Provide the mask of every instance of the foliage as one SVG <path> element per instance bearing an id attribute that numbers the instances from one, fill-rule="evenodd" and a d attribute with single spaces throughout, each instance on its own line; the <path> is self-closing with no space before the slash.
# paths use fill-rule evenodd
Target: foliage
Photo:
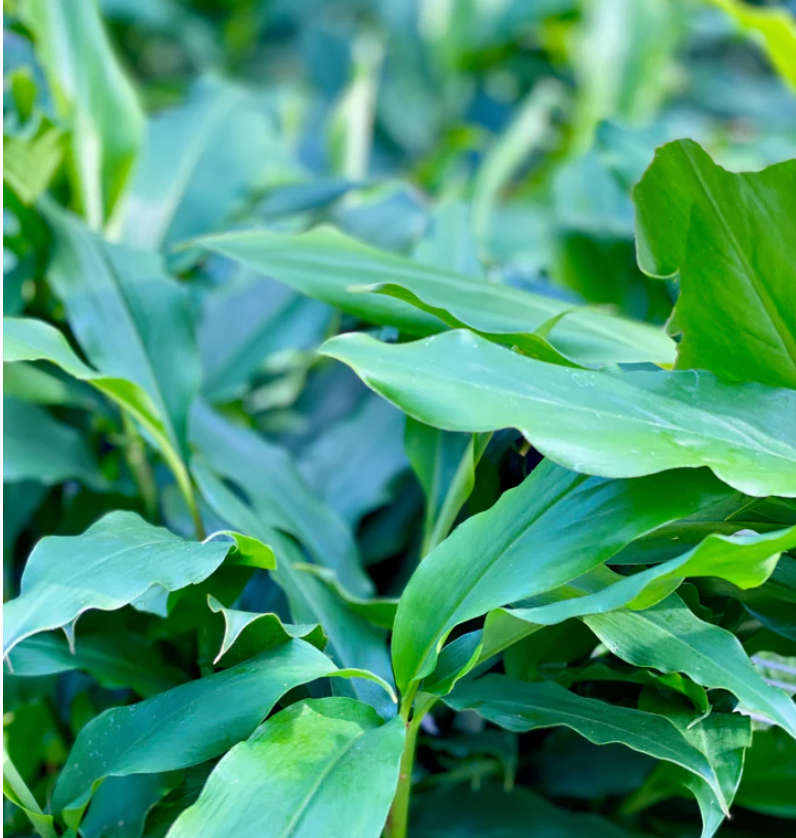
<path id="1" fill-rule="evenodd" d="M 4 115 L 4 825 L 9 835 L 149 838 L 235 835 L 376 838 L 451 836 L 761 836 L 792 832 L 796 744 L 796 234 L 796 26 L 788 8 L 728 0 L 548 0 L 541 2 L 146 0 L 6 1 Z"/>

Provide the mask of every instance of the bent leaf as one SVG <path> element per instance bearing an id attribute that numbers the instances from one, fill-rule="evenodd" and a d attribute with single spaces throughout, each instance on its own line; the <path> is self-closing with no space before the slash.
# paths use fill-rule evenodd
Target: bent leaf
<path id="1" fill-rule="evenodd" d="M 323 677 L 341 674 L 335 665 L 321 652 L 301 640 L 293 639 L 232 668 L 180 686 L 134 705 L 108 710 L 96 717 L 81 730 L 53 793 L 53 810 L 61 812 L 68 825 L 76 829 L 91 796 L 102 779 L 112 776 L 169 771 L 204 762 L 224 752 L 241 740 L 247 738 L 283 695 L 296 686 Z"/>
<path id="2" fill-rule="evenodd" d="M 679 765 L 706 782 L 713 791 L 725 811 L 727 807 L 719 781 L 713 768 L 705 756 L 685 739 L 681 733 L 666 717 L 630 708 L 614 706 L 598 700 L 579 696 L 552 682 L 526 683 L 498 675 L 488 675 L 477 680 L 459 683 L 453 694 L 443 700 L 456 711 L 474 710 L 490 721 L 509 730 L 520 732 L 559 726 L 569 727 L 595 744 L 619 743 L 642 753 Z"/>
<path id="3" fill-rule="evenodd" d="M 796 738 L 796 705 L 785 692 L 767 684 L 755 669 L 737 638 L 728 631 L 698 619 L 675 593 L 660 603 L 643 611 L 620 610 L 611 613 L 583 617 L 584 622 L 614 654 L 633 665 L 651 667 L 664 672 L 682 672 L 704 687 L 727 689 L 739 698 L 745 708 L 768 718 Z"/>
<path id="4" fill-rule="evenodd" d="M 178 817 L 167 838 L 188 838 L 200 834 L 209 838 L 220 838 L 247 830 L 255 823 L 262 838 L 333 838 L 344 835 L 354 838 L 379 838 L 398 782 L 398 771 L 405 738 L 405 725 L 399 717 L 385 724 L 370 706 L 343 697 L 301 701 L 269 719 L 246 741 L 233 748 L 212 772 L 197 802 Z"/>
<path id="5" fill-rule="evenodd" d="M 509 351 L 466 331 L 456 331 L 407 344 L 390 346 L 358 333 L 330 339 L 320 351 L 351 366 L 364 382 L 419 421 L 448 430 L 479 432 L 515 426 L 537 449 L 551 459 L 573 469 L 607 477 L 633 477 L 673 468 L 708 466 L 723 480 L 748 495 L 796 495 L 796 392 L 753 384 L 725 384 L 706 372 L 588 372 L 547 364 Z"/>
<path id="6" fill-rule="evenodd" d="M 662 146 L 633 192 L 637 215 L 638 260 L 642 271 L 654 276 L 671 276 L 679 271 L 681 291 L 671 322 L 684 335 L 678 346 L 677 367 L 707 369 L 728 380 L 758 381 L 771 386 L 796 388 L 796 296 L 793 292 L 793 264 L 796 254 L 796 214 L 793 201 L 796 194 L 796 161 L 787 161 L 758 172 L 733 174 L 716 165 L 701 147 L 688 139 Z"/>
<path id="7" fill-rule="evenodd" d="M 577 474 L 544 462 L 518 487 L 505 493 L 492 508 L 465 521 L 422 562 L 410 581 L 399 603 L 393 635 L 394 666 L 399 687 L 403 690 L 412 681 L 432 671 L 439 646 L 452 627 L 499 607 L 555 588 L 598 566 L 637 536 L 713 503 L 727 491 L 707 470 L 692 473 L 674 472 L 628 481 L 610 481 Z"/>
<path id="8" fill-rule="evenodd" d="M 371 322 L 392 325 L 419 336 L 441 331 L 445 326 L 466 326 L 509 346 L 516 345 L 532 355 L 559 362 L 599 366 L 607 364 L 648 361 L 668 363 L 674 360 L 674 345 L 661 329 L 590 310 L 574 308 L 571 304 L 496 283 L 487 283 L 471 276 L 456 274 L 366 246 L 331 228 L 319 228 L 295 237 L 260 230 L 199 239 L 201 246 L 235 259 L 252 268 L 286 283 L 302 292 L 337 306 Z M 562 317 L 543 337 L 534 333 L 558 317 Z M 376 291 L 396 300 L 383 301 L 367 291 Z M 416 316 L 405 314 L 409 304 L 420 310 Z"/>
<path id="9" fill-rule="evenodd" d="M 165 529 L 148 524 L 135 513 L 118 511 L 107 514 L 80 536 L 67 537 L 51 536 L 41 540 L 30 555 L 22 577 L 20 596 L 4 605 L 3 656 L 7 655 L 17 643 L 39 632 L 59 628 L 72 632 L 76 619 L 89 609 L 114 610 L 135 602 L 153 588 L 172 591 L 203 581 L 221 565 L 235 543 L 215 541 L 205 543 L 187 542 Z M 247 539 L 237 545 L 239 550 L 246 551 L 252 540 Z"/>

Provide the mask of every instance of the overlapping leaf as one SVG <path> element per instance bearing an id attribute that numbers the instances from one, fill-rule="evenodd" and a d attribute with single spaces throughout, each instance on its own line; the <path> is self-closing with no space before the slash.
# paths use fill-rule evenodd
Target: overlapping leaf
<path id="1" fill-rule="evenodd" d="M 796 496 L 796 425 L 791 421 L 796 409 L 796 391 L 768 388 L 755 383 L 727 384 L 704 372 L 618 372 L 573 370 L 520 356 L 466 331 L 457 331 L 394 347 L 360 334 L 339 336 L 324 344 L 323 353 L 346 362 L 371 387 L 418 420 L 444 429 L 475 432 L 516 426 L 541 453 L 570 468 L 607 477 L 632 477 L 673 468 L 708 465 L 720 478 L 746 494 Z"/>

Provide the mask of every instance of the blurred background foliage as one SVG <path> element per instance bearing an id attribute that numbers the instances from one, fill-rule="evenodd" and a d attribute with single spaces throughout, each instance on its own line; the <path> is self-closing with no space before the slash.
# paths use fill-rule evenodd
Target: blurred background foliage
<path id="1" fill-rule="evenodd" d="M 203 397 L 234 421 L 260 432 L 288 452 L 302 481 L 349 526 L 381 594 L 397 594 L 416 563 L 422 530 L 423 494 L 404 450 L 404 417 L 368 391 L 346 366 L 320 361 L 312 350 L 353 320 L 270 279 L 190 249 L 192 237 L 252 225 L 294 232 L 328 221 L 359 239 L 424 261 L 664 324 L 677 290 L 668 282 L 649 280 L 636 267 L 630 190 L 663 141 L 694 137 L 727 169 L 756 169 L 796 155 L 796 3 L 747 5 L 727 0 L 100 0 L 110 59 L 89 48 L 72 62 L 43 66 L 32 44 L 59 36 L 38 25 L 34 5 L 4 0 L 4 312 L 42 317 L 65 327 L 63 307 L 43 280 L 49 236 L 34 203 L 46 190 L 113 240 L 164 253 L 169 267 L 191 290 L 204 371 Z M 417 838 L 500 835 L 490 813 L 507 829 L 534 823 L 534 835 L 628 834 L 585 813 L 642 817 L 645 832 L 662 836 L 699 834 L 697 807 L 650 784 L 651 760 L 621 748 L 600 750 L 570 732 L 513 736 L 462 715 L 426 731 L 420 752 Z M 132 508 L 190 534 L 190 521 L 167 471 L 136 448 L 136 437 L 93 391 L 56 373 L 23 366 L 5 372 L 12 421 L 5 423 L 4 584 L 6 598 L 15 594 L 24 557 L 41 535 L 79 533 L 108 509 Z M 5 678 L 11 756 L 26 781 L 45 790 L 84 720 L 120 700 L 117 678 L 83 672 L 41 679 Z M 793 829 L 796 752 L 791 741 L 774 730 L 756 737 L 727 836 L 786 835 Z M 107 96 L 117 136 L 99 192 L 78 188 L 79 155 L 68 134 L 81 119 L 80 101 Z M 490 507 L 502 489 L 518 484 L 531 464 L 515 433 L 496 434 L 476 472 L 476 484 L 465 515 Z M 85 836 L 156 835 L 203 780 L 200 765 L 136 832 L 84 831 Z M 246 590 L 242 606 L 285 611 L 280 590 L 260 579 Z M 541 649 L 539 664 L 580 659 L 590 642 L 569 632 L 566 648 Z M 136 656 L 140 625 L 155 618 L 125 611 L 113 616 Z M 61 458 L 22 446 L 35 427 L 57 440 Z M 721 591 L 701 591 L 725 626 L 741 624 L 743 615 L 721 611 Z M 557 809 L 526 789 L 513 796 L 509 812 L 499 789 L 523 785 L 559 804 Z M 157 688 L 185 680 L 186 671 L 169 663 Z M 6 807 L 11 829 L 25 823 Z M 141 467 L 154 490 L 143 494 Z M 775 637 L 788 656 L 793 642 Z M 92 619 L 80 626 L 91 637 Z"/>

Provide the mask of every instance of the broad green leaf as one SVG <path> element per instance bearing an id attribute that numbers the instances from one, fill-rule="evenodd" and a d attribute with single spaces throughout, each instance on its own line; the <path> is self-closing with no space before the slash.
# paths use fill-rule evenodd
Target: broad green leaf
<path id="1" fill-rule="evenodd" d="M 103 632 L 77 633 L 73 651 L 62 633 L 49 632 L 30 637 L 15 646 L 5 661 L 4 671 L 20 677 L 37 677 L 75 670 L 87 671 L 103 686 L 109 689 L 129 688 L 145 698 L 179 685 L 187 679 L 184 673 L 164 660 L 142 636 L 129 631 L 117 630 Z"/>
<path id="2" fill-rule="evenodd" d="M 632 193 L 636 207 L 638 259 L 643 272 L 664 278 L 679 272 L 681 291 L 671 323 L 684 336 L 678 346 L 677 367 L 707 369 L 728 380 L 758 381 L 768 385 L 796 389 L 796 301 L 791 282 L 796 232 L 796 214 L 791 206 L 796 189 L 796 161 L 783 162 L 759 172 L 733 174 L 717 166 L 700 146 L 688 139 L 664 145 Z"/>
<path id="3" fill-rule="evenodd" d="M 212 772 L 197 802 L 177 819 L 167 838 L 185 838 L 199 834 L 212 838 L 248 832 L 255 823 L 261 838 L 334 838 L 343 834 L 352 838 L 379 838 L 395 792 L 406 729 L 400 717 L 385 724 L 370 706 L 343 697 L 301 701 L 269 719 L 246 741 L 234 747 Z"/>
<path id="4" fill-rule="evenodd" d="M 456 680 L 476 666 L 545 626 L 556 625 L 575 617 L 604 614 L 626 606 L 635 609 L 646 608 L 660 601 L 679 586 L 686 577 L 712 576 L 726 579 L 742 589 L 760 585 L 767 579 L 776 565 L 782 550 L 791 548 L 796 538 L 796 528 L 762 535 L 751 534 L 732 536 L 711 535 L 695 548 L 681 556 L 630 576 L 621 576 L 601 564 L 570 581 L 525 600 L 521 607 L 495 609 L 488 613 L 483 630 L 466 635 L 444 649 L 435 672 L 424 684 L 424 690 L 444 694 L 451 689 Z"/>
<path id="5" fill-rule="evenodd" d="M 248 267 L 275 278 L 308 295 L 334 305 L 369 322 L 395 326 L 413 335 L 427 335 L 444 330 L 445 326 L 466 326 L 509 346 L 516 345 L 528 353 L 558 362 L 601 366 L 609 363 L 650 361 L 662 363 L 674 361 L 674 345 L 661 329 L 578 307 L 498 283 L 486 283 L 471 276 L 454 274 L 364 245 L 331 228 L 322 227 L 296 237 L 258 230 L 202 238 L 198 245 L 235 259 Z M 562 317 L 544 338 L 534 333 L 556 317 Z"/>
<path id="6" fill-rule="evenodd" d="M 761 41 L 770 61 L 780 75 L 792 88 L 796 89 L 796 20 L 788 7 L 763 7 L 755 6 L 741 0 L 707 0 L 734 18 L 741 27 L 752 34 L 754 40 Z"/>
<path id="7" fill-rule="evenodd" d="M 256 193 L 275 177 L 283 180 L 292 165 L 280 147 L 273 119 L 257 96 L 238 86 L 211 77 L 200 81 L 191 92 L 185 104 L 150 119 L 141 155 L 133 175 L 124 218 L 124 239 L 133 247 L 150 250 L 160 250 L 184 239 L 208 232 L 246 208 Z"/>
<path id="8" fill-rule="evenodd" d="M 414 249 L 413 256 L 419 262 L 454 273 L 484 279 L 484 271 L 480 262 L 471 228 L 471 209 L 466 203 L 455 201 L 445 201 L 436 207 L 424 236 Z"/>
<path id="9" fill-rule="evenodd" d="M 20 400 L 3 397 L 3 446 L 5 455 L 3 459 L 3 482 L 31 480 L 50 486 L 75 478 L 91 488 L 102 490 L 108 486 L 84 437 L 77 429 L 56 419 L 43 408 Z"/>
<path id="10" fill-rule="evenodd" d="M 129 380 L 104 375 L 90 368 L 75 354 L 62 333 L 48 323 L 30 318 L 14 318 L 6 317 L 3 321 L 3 362 L 34 361 L 47 361 L 56 365 L 79 380 L 88 382 L 138 420 L 158 447 L 172 470 L 186 500 L 192 497 L 192 489 L 188 472 L 153 401 L 141 387 Z"/>
<path id="11" fill-rule="evenodd" d="M 11 186 L 22 201 L 31 205 L 46 189 L 62 160 L 64 143 L 62 134 L 57 128 L 49 128 L 41 131 L 37 137 L 26 139 L 3 136 L 3 181 Z"/>
<path id="12" fill-rule="evenodd" d="M 369 595 L 374 587 L 361 568 L 353 536 L 344 521 L 314 495 L 301 476 L 287 451 L 269 442 L 252 430 L 232 423 L 203 405 L 198 405 L 194 415 L 192 440 L 211 468 L 219 475 L 238 483 L 250 499 L 256 500 L 265 525 L 285 532 L 299 540 L 309 551 L 313 560 L 336 571 L 342 583 L 355 594 Z"/>
<path id="13" fill-rule="evenodd" d="M 99 230 L 111 215 L 120 198 L 140 145 L 143 126 L 143 115 L 135 93 L 115 56 L 99 14 L 96 0 L 87 0 L 77 3 L 53 3 L 48 0 L 28 0 L 21 10 L 36 39 L 37 55 L 44 68 L 57 110 L 71 130 L 71 154 L 76 175 L 76 188 L 81 210 L 91 227 Z"/>
<path id="14" fill-rule="evenodd" d="M 230 524 L 255 535 L 273 546 L 280 559 L 273 576 L 286 593 L 290 606 L 291 616 L 297 623 L 321 625 L 329 640 L 328 653 L 344 667 L 358 667 L 370 670 L 387 679 L 391 679 L 391 668 L 385 633 L 350 608 L 326 583 L 295 566 L 305 563 L 305 557 L 294 541 L 267 525 L 269 497 L 261 498 L 256 493 L 257 479 L 247 463 L 231 461 L 234 468 L 230 470 L 228 479 L 237 484 L 250 500 L 246 502 L 234 492 L 204 463 L 197 459 L 193 462 L 192 471 L 205 501 L 218 516 Z M 352 688 L 357 695 L 375 706 L 384 715 L 395 708 L 386 702 L 382 690 L 361 681 L 353 681 Z"/>
<path id="15" fill-rule="evenodd" d="M 676 594 L 671 594 L 665 600 L 643 611 L 618 610 L 611 613 L 582 617 L 587 625 L 614 654 L 634 665 L 654 668 L 663 672 L 681 672 L 705 687 L 726 689 L 736 695 L 747 710 L 761 714 L 780 726 L 796 738 L 796 705 L 782 690 L 768 685 L 758 673 L 736 637 L 726 630 L 699 620 Z"/>
<path id="16" fill-rule="evenodd" d="M 663 716 L 630 708 L 614 706 L 598 700 L 579 696 L 552 682 L 526 683 L 498 675 L 488 675 L 475 681 L 460 682 L 452 695 L 445 698 L 445 703 L 457 711 L 474 710 L 493 723 L 516 732 L 560 726 L 569 727 L 595 744 L 619 743 L 646 754 L 679 765 L 706 782 L 714 792 L 726 812 L 727 806 L 718 778 L 707 758 L 685 738 L 675 725 Z"/>
<path id="17" fill-rule="evenodd" d="M 743 775 L 736 797 L 737 804 L 751 810 L 776 817 L 792 819 L 796 818 L 796 802 L 793 795 L 793 789 L 796 782 L 796 742 L 776 728 L 755 730 L 751 748 L 747 751 Z"/>
<path id="18" fill-rule="evenodd" d="M 397 611 L 393 639 L 394 666 L 399 687 L 403 690 L 411 681 L 431 673 L 441 642 L 455 626 L 500 606 L 557 588 L 601 564 L 633 538 L 716 501 L 726 490 L 709 472 L 671 472 L 634 480 L 612 481 L 580 475 L 544 462 L 517 488 L 505 493 L 491 509 L 467 520 L 423 561 L 405 590 Z"/>
<path id="19" fill-rule="evenodd" d="M 136 384 L 146 392 L 155 406 L 171 443 L 185 459 L 188 451 L 188 419 L 192 404 L 199 391 L 201 367 L 186 290 L 164 273 L 159 256 L 109 244 L 87 229 L 76 217 L 48 205 L 46 213 L 54 238 L 48 278 L 55 292 L 64 303 L 70 325 L 91 363 L 107 377 L 125 379 Z"/>
<path id="20" fill-rule="evenodd" d="M 78 617 L 89 609 L 114 610 L 135 602 L 153 589 L 171 591 L 203 581 L 220 566 L 231 549 L 247 550 L 253 541 L 245 538 L 241 543 L 210 541 L 205 543 L 187 542 L 167 530 L 147 524 L 136 513 L 116 511 L 106 515 L 80 536 L 67 537 L 51 536 L 41 540 L 30 555 L 22 577 L 20 595 L 4 605 L 4 657 L 19 642 L 39 632 L 62 627 L 70 634 Z M 260 562 L 260 566 L 274 567 L 273 554 L 269 553 L 271 560 Z M 244 552 L 242 558 L 246 562 L 249 556 Z"/>
<path id="21" fill-rule="evenodd" d="M 225 657 L 224 666 L 233 665 L 252 657 L 269 648 L 295 638 L 302 639 L 322 651 L 326 643 L 326 637 L 320 625 L 285 625 L 275 613 L 256 613 L 226 608 L 211 595 L 207 595 L 210 610 L 223 616 L 224 626 L 220 649 L 213 662 L 217 665 L 221 658 Z"/>
<path id="22" fill-rule="evenodd" d="M 629 838 L 629 833 L 610 821 L 595 814 L 556 806 L 522 786 L 507 790 L 494 786 L 479 788 L 461 785 L 448 785 L 421 794 L 416 799 L 417 817 L 413 818 L 411 836 L 415 838 L 525 838 L 532 835 L 536 838 L 575 838 L 582 835 L 591 838 Z"/>
<path id="23" fill-rule="evenodd" d="M 88 723 L 80 732 L 54 790 L 52 802 L 54 811 L 60 812 L 69 826 L 76 828 L 93 792 L 105 777 L 171 771 L 200 763 L 219 755 L 241 740 L 247 738 L 283 695 L 294 687 L 322 677 L 350 675 L 351 671 L 339 670 L 325 655 L 309 644 L 297 639 L 292 639 L 232 668 L 180 686 L 134 705 L 107 710 Z M 354 671 L 357 677 L 367 677 L 367 673 Z"/>
<path id="24" fill-rule="evenodd" d="M 608 477 L 633 477 L 673 468 L 708 465 L 724 482 L 749 495 L 796 495 L 796 391 L 771 389 L 759 384 L 725 384 L 706 372 L 592 372 L 551 365 L 509 351 L 466 331 L 456 331 L 400 346 L 388 345 L 361 334 L 343 335 L 325 343 L 321 352 L 349 364 L 366 383 L 417 420 L 448 430 L 481 432 L 516 426 L 539 451 L 564 466 Z"/>

